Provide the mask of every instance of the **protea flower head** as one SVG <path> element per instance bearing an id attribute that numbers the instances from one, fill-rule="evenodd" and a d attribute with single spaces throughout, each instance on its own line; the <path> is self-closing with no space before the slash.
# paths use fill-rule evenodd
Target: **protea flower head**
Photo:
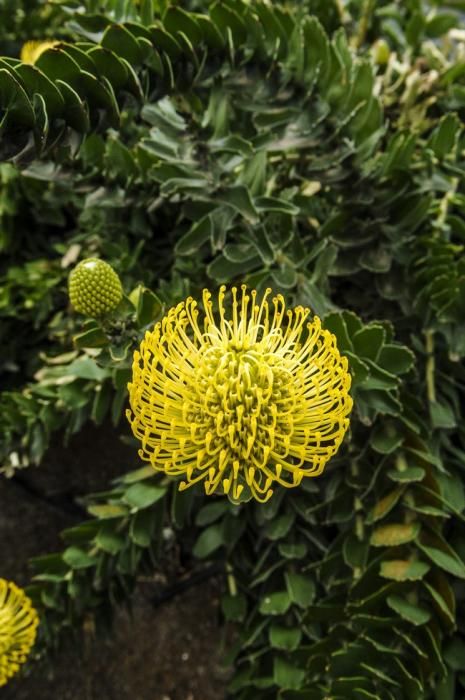
<path id="1" fill-rule="evenodd" d="M 267 289 L 260 301 L 255 290 L 249 291 L 243 284 L 241 293 L 233 286 L 226 302 L 226 286 L 220 288 L 216 313 L 209 290 L 203 290 L 203 311 L 191 296 L 171 309 L 147 334 L 134 355 L 132 383 L 128 384 L 131 410 L 126 411 L 134 435 L 141 440 L 140 456 L 160 472 L 181 477 L 180 491 L 203 480 L 206 493 L 222 492 L 235 501 L 253 498 L 263 502 L 271 498 L 273 484 L 289 487 L 298 486 L 303 478 L 320 475 L 326 463 L 338 449 L 348 426 L 352 402 L 349 392 L 351 380 L 346 360 L 338 351 L 334 335 L 322 329 L 319 317 L 308 320 L 310 310 L 301 306 L 286 311 L 284 299 L 280 293 L 269 301 L 271 290 Z"/>
<path id="2" fill-rule="evenodd" d="M 121 300 L 123 295 L 121 282 L 117 274 L 109 264 L 102 260 L 95 258 L 89 258 L 80 262 L 71 272 L 69 278 L 69 295 L 71 303 L 75 310 L 90 317 L 99 317 L 115 309 Z"/>
<path id="3" fill-rule="evenodd" d="M 32 40 L 24 43 L 21 49 L 20 56 L 20 60 L 25 63 L 34 65 L 42 53 L 43 53 L 48 49 L 53 47 L 60 43 L 58 40 L 46 40 L 36 41 Z"/>
<path id="4" fill-rule="evenodd" d="M 4 686 L 8 681 L 19 669 L 21 664 L 24 663 L 35 641 L 37 627 L 39 623 L 39 618 L 30 600 L 23 591 L 12 582 L 0 578 L 0 687 Z"/>

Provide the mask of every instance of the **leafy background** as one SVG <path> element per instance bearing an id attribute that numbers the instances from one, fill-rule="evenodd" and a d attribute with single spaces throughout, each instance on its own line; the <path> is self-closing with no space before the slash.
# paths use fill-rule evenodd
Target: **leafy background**
<path id="1" fill-rule="evenodd" d="M 194 492 L 180 493 L 146 467 L 123 475 L 103 493 L 88 495 L 84 504 L 91 519 L 63 532 L 64 550 L 34 559 L 30 592 L 42 612 L 41 646 L 53 646 L 71 625 L 77 630 L 91 610 L 97 624 L 105 623 L 113 605 L 126 601 L 140 573 L 149 571 L 160 556 L 163 527 L 170 525 L 196 560 L 217 561 L 224 572 L 223 616 L 237 626 L 238 638 L 226 657 L 235 665 L 229 693 L 237 698 L 437 698 L 459 698 L 465 685 L 462 604 L 465 576 L 463 471 L 465 460 L 463 427 L 465 330 L 463 115 L 465 103 L 465 34 L 460 21 L 465 2 L 287 2 L 280 4 L 227 0 L 220 2 L 20 2 L 6 8 L 0 36 L 0 290 L 2 395 L 0 399 L 1 471 L 8 478 L 41 461 L 53 434 L 62 429 L 65 441 L 91 420 L 100 425 L 108 416 L 132 445 L 123 416 L 132 352 L 145 331 L 173 303 L 206 287 L 235 282 L 281 290 L 289 302 L 309 305 L 335 335 L 352 368 L 354 406 L 350 434 L 323 476 L 293 491 L 278 492 L 267 505 L 235 505 Z M 66 280 L 72 265 L 90 255 L 105 258 L 120 274 L 127 296 L 113 317 L 102 324 L 75 316 L 67 303 Z M 49 36 L 63 41 L 29 68 L 17 59 L 22 40 Z"/>

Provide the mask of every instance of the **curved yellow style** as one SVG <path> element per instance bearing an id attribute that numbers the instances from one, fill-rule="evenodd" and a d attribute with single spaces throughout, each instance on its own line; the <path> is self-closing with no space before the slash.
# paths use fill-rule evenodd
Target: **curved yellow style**
<path id="1" fill-rule="evenodd" d="M 8 681 L 19 669 L 21 664 L 24 663 L 35 641 L 39 618 L 30 600 L 23 591 L 12 582 L 0 578 L 0 687 L 4 686 Z"/>
<path id="2" fill-rule="evenodd" d="M 203 291 L 203 313 L 199 310 L 197 302 L 190 297 L 169 310 L 166 316 L 147 333 L 134 357 L 132 382 L 128 384 L 131 410 L 126 411 L 134 434 L 143 444 L 138 454 L 156 469 L 172 476 L 182 476 L 180 491 L 203 480 L 206 493 L 222 492 L 235 501 L 252 497 L 263 503 L 271 497 L 273 483 L 288 487 L 298 486 L 303 478 L 321 475 L 326 463 L 338 450 L 348 426 L 352 400 L 349 394 L 351 380 L 346 359 L 337 350 L 335 336 L 322 328 L 318 316 L 308 321 L 309 309 L 301 306 L 286 311 L 284 297 L 279 294 L 269 301 L 271 290 L 267 289 L 262 299 L 243 285 L 240 292 L 234 286 L 228 295 L 231 304 L 226 304 L 226 286 L 220 287 L 216 314 L 209 290 Z"/>

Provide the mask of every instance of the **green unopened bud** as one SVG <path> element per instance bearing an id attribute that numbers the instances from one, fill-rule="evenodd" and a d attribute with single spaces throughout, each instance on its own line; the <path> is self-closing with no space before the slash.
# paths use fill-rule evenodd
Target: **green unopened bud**
<path id="1" fill-rule="evenodd" d="M 390 56 L 390 48 L 387 42 L 383 39 L 378 39 L 373 45 L 371 50 L 372 52 L 374 62 L 379 65 L 385 65 L 388 63 Z"/>
<path id="2" fill-rule="evenodd" d="M 123 293 L 121 282 L 117 274 L 109 264 L 96 258 L 88 258 L 77 265 L 69 275 L 69 295 L 71 303 L 75 310 L 90 317 L 99 317 L 115 309 L 122 299 Z"/>

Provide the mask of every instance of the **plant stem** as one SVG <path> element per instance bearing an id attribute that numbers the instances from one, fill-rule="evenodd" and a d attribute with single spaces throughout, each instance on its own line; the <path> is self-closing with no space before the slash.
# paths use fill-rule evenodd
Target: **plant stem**
<path id="1" fill-rule="evenodd" d="M 426 366 L 426 380 L 428 401 L 433 404 L 436 400 L 435 381 L 435 368 L 434 345 L 434 330 L 428 330 L 425 332 L 426 342 L 427 359 Z"/>
<path id="2" fill-rule="evenodd" d="M 365 41 L 367 32 L 370 24 L 372 16 L 375 6 L 374 0 L 365 0 L 364 5 L 359 23 L 358 31 L 354 43 L 356 48 L 360 48 Z"/>

